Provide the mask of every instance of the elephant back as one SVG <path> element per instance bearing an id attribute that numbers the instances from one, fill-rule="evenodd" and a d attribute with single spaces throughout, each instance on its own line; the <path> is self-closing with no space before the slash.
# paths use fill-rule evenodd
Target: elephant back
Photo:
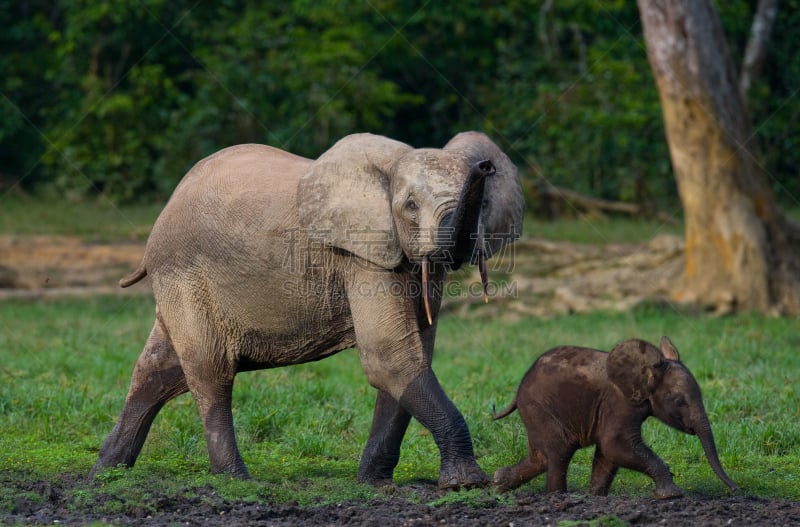
<path id="1" fill-rule="evenodd" d="M 156 221 L 147 242 L 144 261 L 149 274 L 157 273 L 160 269 L 196 266 L 198 259 L 226 262 L 235 265 L 237 261 L 264 249 L 259 243 L 268 243 L 274 236 L 268 235 L 267 230 L 275 230 L 276 226 L 291 228 L 297 226 L 296 200 L 299 179 L 311 163 L 308 159 L 265 145 L 244 144 L 223 149 L 200 161 L 184 176 Z"/>

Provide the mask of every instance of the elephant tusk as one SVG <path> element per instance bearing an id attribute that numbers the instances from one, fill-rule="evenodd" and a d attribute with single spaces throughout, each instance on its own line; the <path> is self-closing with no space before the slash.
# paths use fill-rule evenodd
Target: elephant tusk
<path id="1" fill-rule="evenodd" d="M 422 258 L 422 291 L 424 306 L 428 322 L 432 327 L 432 318 L 430 306 L 429 291 L 428 282 L 429 262 L 427 256 Z"/>
<path id="2" fill-rule="evenodd" d="M 483 251 L 479 251 L 478 264 L 482 285 L 483 295 L 484 301 L 487 305 L 489 301 L 488 290 L 488 280 L 486 264 L 485 255 Z"/>

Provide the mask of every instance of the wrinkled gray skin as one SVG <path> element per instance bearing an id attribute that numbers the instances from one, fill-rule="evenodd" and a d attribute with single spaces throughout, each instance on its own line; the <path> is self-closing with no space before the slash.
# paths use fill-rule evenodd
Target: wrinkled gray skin
<path id="1" fill-rule="evenodd" d="M 660 350 L 651 344 L 637 339 L 621 342 L 609 353 L 591 349 L 568 346 L 557 347 L 539 357 L 523 378 L 514 402 L 494 418 L 503 418 L 518 409 L 528 434 L 528 457 L 515 465 L 497 470 L 493 478 L 494 485 L 501 490 L 513 489 L 547 471 L 546 491 L 565 491 L 568 465 L 575 451 L 580 448 L 596 444 L 590 490 L 592 494 L 606 495 L 620 466 L 648 474 L 656 484 L 654 496 L 661 499 L 681 497 L 683 492 L 674 482 L 668 466 L 643 442 L 640 425 L 651 415 L 678 430 L 698 436 L 708 460 L 716 475 L 734 492 L 737 488 L 724 471 L 718 458 L 711 428 L 697 382 L 680 360 L 677 350 L 667 337 L 662 337 Z"/>
<path id="2" fill-rule="evenodd" d="M 199 162 L 182 180 L 152 229 L 140 267 L 119 283 L 125 288 L 149 274 L 157 306 L 155 324 L 134 369 L 127 400 L 115 426 L 102 447 L 92 474 L 105 467 L 134 464 L 157 412 L 169 400 L 190 390 L 202 418 L 213 472 L 249 478 L 235 439 L 230 399 L 235 375 L 239 372 L 318 360 L 356 346 L 369 383 L 378 390 L 371 432 L 360 463 L 358 479 L 378 486 L 390 484 L 404 434 L 412 416 L 429 429 L 441 453 L 440 488 L 472 487 L 489 483 L 476 462 L 466 421 L 445 394 L 431 367 L 441 287 L 447 271 L 467 261 L 480 264 L 503 244 L 519 237 L 522 221 L 523 198 L 515 166 L 501 150 L 482 133 L 468 132 L 457 135 L 442 149 L 416 149 L 384 137 L 367 134 L 346 136 L 314 162 L 268 146 L 250 144 L 227 148 Z"/>

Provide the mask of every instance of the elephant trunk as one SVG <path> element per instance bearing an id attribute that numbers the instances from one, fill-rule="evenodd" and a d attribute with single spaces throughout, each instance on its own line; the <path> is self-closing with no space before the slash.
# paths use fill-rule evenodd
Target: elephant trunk
<path id="1" fill-rule="evenodd" d="M 496 169 L 492 162 L 487 159 L 476 163 L 471 167 L 455 208 L 449 211 L 442 217 L 439 227 L 438 246 L 452 250 L 452 256 L 456 264 L 473 256 L 481 230 L 480 226 L 481 208 L 486 176 L 495 175 Z"/>
<path id="2" fill-rule="evenodd" d="M 459 267 L 463 261 L 467 260 L 478 265 L 483 289 L 484 301 L 488 301 L 488 280 L 485 261 L 486 257 L 485 248 L 484 227 L 481 220 L 486 177 L 494 175 L 497 171 L 494 165 L 489 159 L 477 162 L 471 166 L 457 203 L 456 207 L 444 214 L 439 224 L 437 239 L 437 244 L 443 252 L 448 255 L 448 263 L 455 269 Z M 423 261 L 423 293 L 428 289 L 425 280 L 427 262 Z M 426 312 L 428 311 L 428 300 L 425 296 Z"/>
<path id="3" fill-rule="evenodd" d="M 700 420 L 699 424 L 695 431 L 697 436 L 700 441 L 706 457 L 714 472 L 721 481 L 733 492 L 737 491 L 738 487 L 728 476 L 724 470 L 718 457 L 714 439 L 710 424 L 707 417 L 703 416 Z"/>

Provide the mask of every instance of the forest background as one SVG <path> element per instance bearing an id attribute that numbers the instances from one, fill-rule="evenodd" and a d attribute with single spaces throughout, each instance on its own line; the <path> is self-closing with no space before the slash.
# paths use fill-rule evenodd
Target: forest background
<path id="1" fill-rule="evenodd" d="M 534 194 L 540 180 L 605 199 L 631 202 L 679 212 L 679 202 L 670 163 L 659 100 L 648 62 L 637 3 L 620 0 L 405 2 L 397 0 L 370 0 L 366 2 L 287 2 L 124 0 L 89 2 L 7 1 L 0 17 L 0 123 L 0 193 L 11 189 L 76 198 L 100 194 L 116 202 L 164 200 L 193 162 L 223 147 L 244 142 L 264 143 L 315 158 L 345 134 L 365 131 L 383 134 L 418 146 L 441 146 L 456 132 L 467 129 L 485 130 L 519 165 L 527 193 Z M 797 208 L 790 196 L 799 196 L 800 136 L 800 40 L 792 37 L 800 22 L 800 0 L 782 0 L 761 72 L 749 91 L 747 103 L 762 165 L 781 203 Z M 755 0 L 715 2 L 736 65 L 740 64 L 756 7 Z"/>

